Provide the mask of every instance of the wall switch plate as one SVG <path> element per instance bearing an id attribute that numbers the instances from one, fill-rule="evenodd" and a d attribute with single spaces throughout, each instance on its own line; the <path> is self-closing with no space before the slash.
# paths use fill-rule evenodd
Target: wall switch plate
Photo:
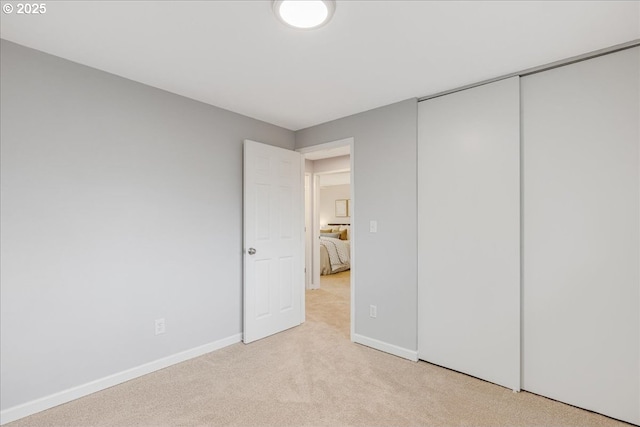
<path id="1" fill-rule="evenodd" d="M 165 318 L 155 319 L 155 335 L 164 334 L 165 332 Z"/>
<path id="2" fill-rule="evenodd" d="M 376 318 L 377 316 L 377 306 L 373 305 L 370 305 L 370 317 L 372 318 Z"/>
<path id="3" fill-rule="evenodd" d="M 371 220 L 370 223 L 370 233 L 377 233 L 377 221 L 375 220 Z"/>

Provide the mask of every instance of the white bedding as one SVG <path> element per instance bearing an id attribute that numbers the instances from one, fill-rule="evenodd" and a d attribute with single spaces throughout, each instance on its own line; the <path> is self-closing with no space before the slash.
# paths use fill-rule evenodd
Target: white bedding
<path id="1" fill-rule="evenodd" d="M 350 268 L 350 246 L 349 241 L 341 240 L 340 239 L 321 236 L 320 240 L 321 250 L 321 274 L 325 275 L 347 270 Z M 324 257 L 322 252 L 326 252 L 328 256 Z"/>

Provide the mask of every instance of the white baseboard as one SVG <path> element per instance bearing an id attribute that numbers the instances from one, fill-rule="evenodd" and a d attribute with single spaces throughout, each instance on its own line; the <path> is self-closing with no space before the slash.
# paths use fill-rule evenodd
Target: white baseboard
<path id="1" fill-rule="evenodd" d="M 85 396 L 170 366 L 223 348 L 236 343 L 241 342 L 242 334 L 238 334 L 157 360 L 81 385 L 41 398 L 0 411 L 0 426 L 36 413 Z"/>
<path id="2" fill-rule="evenodd" d="M 374 339 L 357 334 L 353 334 L 353 342 L 355 342 L 381 351 L 416 362 L 418 361 L 418 351 L 406 349 L 398 346 Z"/>

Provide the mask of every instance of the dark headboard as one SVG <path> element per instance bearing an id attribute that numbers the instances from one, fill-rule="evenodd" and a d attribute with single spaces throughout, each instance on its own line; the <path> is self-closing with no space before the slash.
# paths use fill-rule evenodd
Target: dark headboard
<path id="1" fill-rule="evenodd" d="M 330 223 L 326 225 L 330 226 L 349 226 L 352 224 L 348 223 Z"/>

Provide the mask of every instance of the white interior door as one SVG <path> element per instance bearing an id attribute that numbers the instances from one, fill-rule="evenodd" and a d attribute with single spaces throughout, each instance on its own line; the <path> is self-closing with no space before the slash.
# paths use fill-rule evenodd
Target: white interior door
<path id="1" fill-rule="evenodd" d="M 515 77 L 422 102 L 419 106 L 418 172 L 419 246 L 418 258 L 419 358 L 443 366 L 469 374 L 516 390 L 520 389 L 520 226 L 519 81 Z"/>
<path id="2" fill-rule="evenodd" d="M 523 337 L 523 389 L 640 425 L 640 134 L 640 48 L 634 48 L 528 76 L 522 79 L 524 216 Z"/>
<path id="3" fill-rule="evenodd" d="M 304 284 L 304 248 L 302 182 L 302 161 L 300 153 L 251 141 L 245 140 L 244 145 L 244 323 L 243 342 L 248 343 L 298 325 L 303 322 L 304 312 L 303 288 Z"/>

